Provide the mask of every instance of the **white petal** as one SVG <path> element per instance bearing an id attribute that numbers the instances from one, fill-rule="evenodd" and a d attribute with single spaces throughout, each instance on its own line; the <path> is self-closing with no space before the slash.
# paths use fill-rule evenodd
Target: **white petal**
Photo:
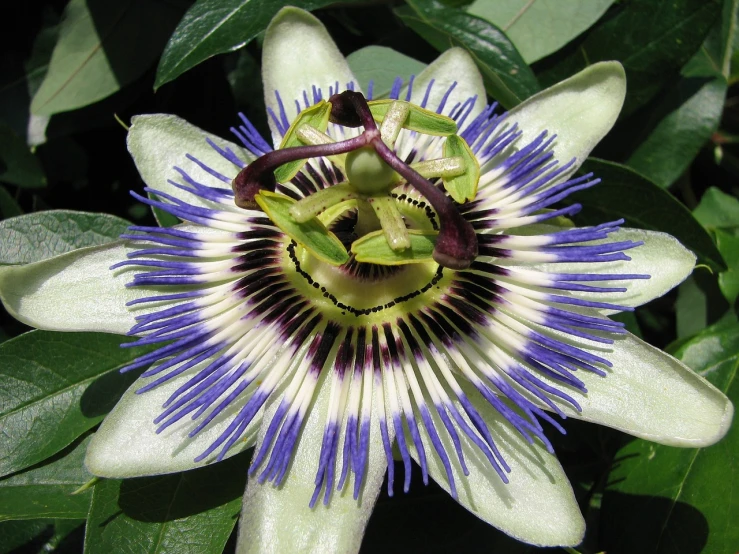
<path id="1" fill-rule="evenodd" d="M 330 86 L 335 90 L 337 81 L 341 92 L 345 89 L 349 83 L 356 81 L 345 59 L 321 22 L 306 11 L 286 6 L 272 20 L 266 31 L 263 47 L 262 62 L 262 73 L 266 106 L 279 117 L 281 112 L 274 92 L 278 92 L 282 100 L 289 123 L 299 114 L 294 102 L 298 99 L 303 106 L 303 93 L 306 92 L 311 102 L 313 98 L 312 87 L 320 88 L 324 99 L 328 99 Z M 269 121 L 275 147 L 281 142 L 281 136 L 270 116 Z"/>
<path id="2" fill-rule="evenodd" d="M 525 146 L 543 131 L 558 135 L 553 149 L 557 158 L 563 165 L 575 157 L 578 161 L 577 165 L 581 164 L 599 141 L 606 135 L 616 121 L 624 101 L 626 89 L 626 80 L 623 68 L 618 62 L 602 62 L 591 65 L 577 74 L 531 97 L 510 111 L 506 120 L 510 123 L 516 122 L 523 134 L 516 144 Z"/>
<path id="3" fill-rule="evenodd" d="M 626 307 L 637 307 L 663 295 L 686 279 L 695 267 L 696 258 L 694 254 L 681 245 L 679 241 L 670 235 L 661 232 L 624 228 L 609 235 L 608 239 L 596 241 L 588 244 L 595 244 L 626 241 L 643 242 L 641 246 L 624 251 L 632 260 L 600 263 L 586 263 L 570 262 L 546 264 L 538 264 L 530 266 L 544 271 L 556 273 L 580 273 L 649 275 L 650 279 L 636 279 L 592 282 L 592 286 L 613 287 L 627 287 L 627 293 L 603 293 L 577 292 L 570 295 L 589 300 L 612 303 Z M 561 232 L 562 228 L 550 226 L 538 226 L 545 233 Z"/>
<path id="4" fill-rule="evenodd" d="M 196 181 L 207 186 L 231 189 L 230 181 L 225 182 L 207 173 L 195 163 L 185 158 L 188 153 L 231 180 L 236 176 L 241 169 L 227 160 L 217 152 L 206 142 L 206 137 L 223 149 L 230 149 L 245 163 L 251 161 L 255 158 L 242 147 L 204 131 L 177 116 L 164 114 L 134 116 L 127 138 L 128 149 L 144 182 L 150 187 L 178 198 L 197 206 L 207 206 L 205 201 L 168 183 L 169 179 L 182 183 L 182 179 L 174 168 L 176 166 L 184 170 Z"/>
<path id="5" fill-rule="evenodd" d="M 142 394 L 136 394 L 136 390 L 158 377 L 140 378 L 128 389 L 93 437 L 86 454 L 85 465 L 92 474 L 108 478 L 126 478 L 169 473 L 188 470 L 205 465 L 217 456 L 218 450 L 207 460 L 197 463 L 193 460 L 204 451 L 215 441 L 231 422 L 231 418 L 243 405 L 235 402 L 200 433 L 191 439 L 187 434 L 200 423 L 191 419 L 188 415 L 159 434 L 153 421 L 162 411 L 162 405 L 178 387 L 207 365 L 206 361 L 176 378 Z M 232 456 L 254 445 L 261 418 L 259 414 L 246 430 L 244 438 L 227 452 L 226 458 Z"/>
<path id="6" fill-rule="evenodd" d="M 0 300 L 12 316 L 29 325 L 41 329 L 60 331 L 84 331 L 126 334 L 135 323 L 135 317 L 163 308 L 161 303 L 145 303 L 127 307 L 126 303 L 140 298 L 171 293 L 172 287 L 125 287 L 142 268 L 131 266 L 110 270 L 111 266 L 127 259 L 127 255 L 141 249 L 141 244 L 134 245 L 131 241 L 117 241 L 100 246 L 84 248 L 31 264 L 0 267 Z M 186 232 L 217 233 L 221 231 L 196 225 L 183 224 L 176 227 Z"/>
<path id="7" fill-rule="evenodd" d="M 321 553 L 339 552 L 348 554 L 359 550 L 363 534 L 378 495 L 387 466 L 379 431 L 379 425 L 374 412 L 371 426 L 367 475 L 358 501 L 353 498 L 353 478 L 342 492 L 334 491 L 328 507 L 322 503 L 322 497 L 313 509 L 308 506 L 315 487 L 315 480 L 330 393 L 330 388 L 325 379 L 311 408 L 290 468 L 283 485 L 277 488 L 268 482 L 260 486 L 257 479 L 249 478 L 244 499 L 237 549 L 238 553 L 284 552 Z M 267 409 L 259 440 L 263 439 L 264 433 L 278 402 L 273 402 Z M 337 451 L 343 452 L 343 436 Z"/>
<path id="8" fill-rule="evenodd" d="M 470 399 L 488 425 L 496 444 L 512 471 L 508 474 L 509 484 L 504 483 L 481 452 L 454 423 L 461 441 L 469 475 L 464 476 L 452 443 L 437 415 L 434 422 L 444 443 L 451 462 L 460 503 L 479 518 L 515 538 L 531 544 L 543 546 L 572 546 L 581 543 L 585 530 L 585 524 L 568 480 L 555 456 L 551 454 L 538 442 L 532 445 L 525 441 L 521 435 L 469 385 L 461 384 Z M 446 473 L 426 434 L 422 433 L 430 474 L 441 487 L 449 491 Z M 412 441 L 408 440 L 408 445 L 414 457 L 418 461 Z"/>
<path id="9" fill-rule="evenodd" d="M 687 447 L 700 447 L 713 444 L 727 433 L 733 414 L 733 406 L 725 395 L 678 360 L 630 334 L 615 341 L 602 355 L 614 364 L 605 378 L 586 371 L 578 371 L 577 375 L 588 389 L 587 395 L 574 395 L 582 408 L 581 415 L 571 408 L 564 408 L 567 413 L 579 418 L 616 428 L 638 437 L 663 444 Z"/>
<path id="10" fill-rule="evenodd" d="M 487 104 L 487 98 L 481 74 L 470 55 L 463 48 L 455 47 L 446 51 L 418 75 L 414 82 L 411 98 L 411 102 L 420 105 L 425 96 L 429 82 L 434 81 L 426 108 L 435 111 L 450 87 L 456 83 L 446 102 L 444 111 L 445 115 L 458 103 L 463 103 L 476 95 L 477 99 L 471 113 L 467 118 L 466 123 L 470 123 Z M 406 87 L 399 97 L 404 100 Z"/>
<path id="11" fill-rule="evenodd" d="M 125 259 L 131 249 L 124 241 L 117 241 L 103 246 L 84 248 L 32 264 L 0 267 L 0 300 L 11 315 L 28 325 L 41 329 L 64 331 L 88 331 L 124 334 L 135 324 L 134 316 L 145 311 L 133 313 L 125 306 L 126 302 L 148 295 L 145 291 L 124 286 L 132 277 L 132 269 L 109 270 L 110 266 Z"/>

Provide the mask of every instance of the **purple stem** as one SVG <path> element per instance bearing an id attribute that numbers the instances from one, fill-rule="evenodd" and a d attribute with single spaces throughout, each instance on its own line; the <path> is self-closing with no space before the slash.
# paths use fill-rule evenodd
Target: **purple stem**
<path id="1" fill-rule="evenodd" d="M 235 204 L 241 208 L 256 209 L 257 205 L 254 198 L 261 189 L 274 191 L 276 184 L 274 170 L 284 164 L 297 160 L 315 157 L 328 156 L 346 153 L 365 146 L 369 144 L 371 137 L 362 134 L 356 137 L 339 142 L 322 145 L 307 145 L 275 150 L 261 156 L 241 170 L 232 182 L 232 188 L 235 195 Z"/>

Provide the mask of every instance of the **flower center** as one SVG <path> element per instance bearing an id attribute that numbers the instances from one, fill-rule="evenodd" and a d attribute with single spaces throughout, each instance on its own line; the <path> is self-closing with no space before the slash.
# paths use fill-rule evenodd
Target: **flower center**
<path id="1" fill-rule="evenodd" d="M 334 218 L 324 214 L 348 201 L 356 202 L 358 211 L 356 233 L 358 238 L 350 247 L 356 261 L 384 265 L 424 264 L 433 261 L 445 267 L 463 269 L 470 265 L 478 253 L 477 237 L 472 227 L 457 210 L 456 204 L 475 198 L 480 171 L 477 161 L 464 140 L 456 135 L 456 123 L 451 119 L 406 102 L 390 100 L 367 102 L 360 92 L 345 91 L 303 110 L 285 134 L 279 149 L 262 156 L 239 173 L 232 183 L 236 205 L 247 208 L 261 208 L 278 227 L 318 260 L 337 266 L 345 264 L 352 258 L 344 246 L 325 225 Z M 310 158 L 326 157 L 346 173 L 348 181 L 323 189 L 298 201 L 274 192 L 277 184 L 293 179 Z M 393 146 L 402 129 L 430 135 L 446 137 L 442 158 L 408 166 L 394 153 Z M 399 210 L 391 191 L 400 184 L 412 187 L 428 201 L 439 220 L 439 232 L 413 228 Z M 361 135 L 335 143 L 326 133 L 329 122 L 347 127 L 365 127 Z M 448 195 L 434 185 L 428 178 L 442 180 Z"/>

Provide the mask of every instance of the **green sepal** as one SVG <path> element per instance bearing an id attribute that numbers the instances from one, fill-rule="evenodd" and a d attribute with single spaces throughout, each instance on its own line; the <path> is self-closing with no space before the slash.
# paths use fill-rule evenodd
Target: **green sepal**
<path id="1" fill-rule="evenodd" d="M 447 138 L 443 147 L 443 153 L 444 157 L 460 157 L 464 159 L 465 172 L 460 175 L 452 177 L 446 177 L 442 176 L 442 180 L 447 191 L 456 202 L 460 204 L 474 199 L 476 195 L 477 191 L 480 174 L 480 169 L 479 164 L 475 156 L 464 139 L 455 134 L 448 137 Z"/>
<path id="2" fill-rule="evenodd" d="M 316 217 L 304 223 L 297 223 L 289 213 L 290 208 L 296 203 L 293 199 L 283 195 L 267 191 L 261 191 L 255 198 L 256 202 L 267 215 L 273 223 L 294 240 L 321 260 L 336 266 L 346 263 L 349 259 L 349 255 L 339 239 L 322 224 Z"/>
<path id="3" fill-rule="evenodd" d="M 384 232 L 380 230 L 366 235 L 353 243 L 351 249 L 358 262 L 371 263 L 382 265 L 401 265 L 415 263 L 433 262 L 433 253 L 438 233 L 425 231 L 409 230 L 410 247 L 403 250 L 392 250 L 385 237 Z"/>
<path id="4" fill-rule="evenodd" d="M 447 136 L 456 134 L 457 130 L 457 125 L 455 121 L 450 118 L 425 109 L 409 103 L 409 112 L 403 128 L 429 135 L 438 136 Z M 367 102 L 374 119 L 379 122 L 383 120 L 391 106 L 398 101 L 391 99 L 385 99 Z"/>
<path id="5" fill-rule="evenodd" d="M 282 149 L 305 145 L 298 136 L 297 130 L 305 124 L 322 132 L 326 131 L 328 126 L 331 109 L 331 103 L 321 100 L 316 104 L 302 111 L 293 122 L 285 134 L 279 148 Z M 274 171 L 276 181 L 282 183 L 287 182 L 297 174 L 306 162 L 308 160 L 302 159 L 290 162 L 281 166 Z"/>

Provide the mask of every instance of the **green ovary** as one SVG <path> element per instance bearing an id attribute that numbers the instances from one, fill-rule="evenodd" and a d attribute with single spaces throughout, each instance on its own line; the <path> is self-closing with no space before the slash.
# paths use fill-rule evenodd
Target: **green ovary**
<path id="1" fill-rule="evenodd" d="M 388 191 L 398 179 L 397 175 L 393 169 L 384 162 L 372 147 L 364 147 L 347 154 L 345 165 L 346 175 L 351 186 L 358 192 L 365 195 L 372 195 Z"/>

